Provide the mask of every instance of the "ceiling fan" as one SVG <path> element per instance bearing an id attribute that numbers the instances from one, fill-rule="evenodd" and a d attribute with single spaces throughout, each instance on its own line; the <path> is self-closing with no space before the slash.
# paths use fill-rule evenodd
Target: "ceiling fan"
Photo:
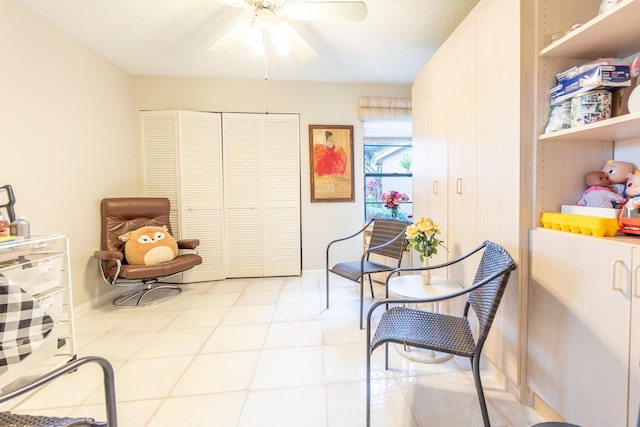
<path id="1" fill-rule="evenodd" d="M 252 52 L 259 53 L 264 53 L 266 39 L 270 41 L 278 53 L 283 54 L 291 51 L 303 60 L 311 60 L 318 54 L 291 25 L 280 19 L 286 17 L 292 20 L 305 21 L 363 21 L 367 15 L 367 7 L 363 1 L 298 2 L 282 0 L 213 0 L 219 3 L 238 8 L 243 7 L 250 12 L 250 17 L 244 19 L 235 25 L 226 33 L 210 46 L 209 50 L 216 52 L 228 50 L 241 40 L 248 44 Z"/>

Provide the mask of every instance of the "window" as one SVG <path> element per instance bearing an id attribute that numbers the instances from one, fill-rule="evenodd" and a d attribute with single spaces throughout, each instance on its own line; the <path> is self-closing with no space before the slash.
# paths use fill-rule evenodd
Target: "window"
<path id="1" fill-rule="evenodd" d="M 374 218 L 392 218 L 392 210 L 386 207 L 381 198 L 383 194 L 388 193 L 393 190 L 406 194 L 409 198 L 408 202 L 399 204 L 397 218 L 406 221 L 410 221 L 412 214 L 412 148 L 411 121 L 364 121 L 363 125 L 365 204 L 365 221 L 367 222 Z"/>

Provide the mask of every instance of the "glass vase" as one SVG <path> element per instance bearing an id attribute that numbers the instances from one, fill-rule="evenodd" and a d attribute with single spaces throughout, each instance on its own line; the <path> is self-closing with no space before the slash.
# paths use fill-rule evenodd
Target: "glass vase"
<path id="1" fill-rule="evenodd" d="M 421 273 L 421 281 L 424 286 L 429 286 L 431 281 L 431 270 L 423 270 Z M 422 262 L 422 266 L 424 267 L 428 267 L 429 265 L 429 258 L 427 257 L 426 256 Z"/>

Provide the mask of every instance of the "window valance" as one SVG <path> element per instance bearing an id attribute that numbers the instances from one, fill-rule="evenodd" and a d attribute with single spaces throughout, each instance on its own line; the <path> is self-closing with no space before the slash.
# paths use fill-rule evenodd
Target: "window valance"
<path id="1" fill-rule="evenodd" d="M 411 99 L 407 98 L 375 97 L 359 97 L 359 113 L 361 121 L 378 120 L 403 121 L 411 121 L 411 112 L 412 110 Z"/>

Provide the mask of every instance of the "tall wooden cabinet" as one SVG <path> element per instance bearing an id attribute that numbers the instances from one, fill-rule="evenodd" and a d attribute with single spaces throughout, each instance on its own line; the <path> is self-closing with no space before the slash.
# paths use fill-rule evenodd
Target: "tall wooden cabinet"
<path id="1" fill-rule="evenodd" d="M 549 111 L 549 89 L 555 85 L 555 74 L 571 67 L 602 57 L 624 58 L 640 51 L 640 33 L 636 24 L 640 9 L 640 0 L 624 0 L 604 14 L 597 14 L 602 0 L 537 0 L 537 63 L 536 146 L 535 217 L 537 229 L 532 230 L 529 334 L 528 338 L 529 358 L 527 382 L 541 408 L 547 409 L 570 422 L 585 426 L 636 426 L 640 401 L 640 296 L 638 286 L 640 267 L 640 238 L 628 236 L 602 238 L 542 229 L 539 220 L 543 212 L 557 212 L 562 204 L 575 204 L 584 190 L 583 177 L 586 172 L 600 169 L 607 159 L 629 160 L 640 167 L 640 113 L 629 114 L 575 128 L 543 134 Z M 567 31 L 577 21 L 583 25 L 551 43 L 551 35 Z"/>
<path id="2" fill-rule="evenodd" d="M 415 176 L 414 188 L 424 188 L 423 192 L 413 192 L 416 215 L 430 216 L 444 227 L 443 239 L 449 251 L 440 251 L 439 256 L 452 259 L 470 250 L 486 240 L 492 240 L 504 246 L 517 262 L 519 268 L 513 275 L 485 349 L 485 365 L 520 398 L 524 393 L 526 296 L 527 260 L 526 252 L 530 213 L 531 166 L 532 136 L 531 118 L 526 113 L 532 97 L 531 68 L 527 66 L 527 55 L 532 55 L 526 43 L 532 30 L 531 5 L 526 1 L 500 0 L 481 0 L 475 8 L 415 78 L 412 94 L 414 133 L 415 170 L 424 169 L 424 175 Z M 466 268 L 448 272 L 449 278 L 464 284 L 471 283 L 476 270 Z"/>
<path id="3" fill-rule="evenodd" d="M 172 226 L 178 237 L 200 239 L 199 252 L 203 259 L 202 264 L 183 274 L 182 283 L 222 279 L 229 277 L 252 277 L 290 275 L 299 275 L 301 270 L 299 131 L 299 116 L 295 114 L 268 114 L 221 113 L 173 111 L 142 111 L 142 121 L 146 196 L 169 197 L 172 207 Z"/>

